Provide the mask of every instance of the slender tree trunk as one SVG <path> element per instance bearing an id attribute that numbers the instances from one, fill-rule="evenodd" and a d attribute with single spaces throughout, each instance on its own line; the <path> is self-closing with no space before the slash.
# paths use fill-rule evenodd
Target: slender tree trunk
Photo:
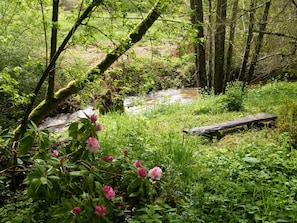
<path id="1" fill-rule="evenodd" d="M 194 12 L 191 17 L 191 21 L 194 26 L 197 27 L 197 36 L 194 40 L 195 57 L 196 77 L 197 87 L 201 88 L 205 88 L 207 85 L 206 71 L 205 52 L 205 45 L 203 40 L 204 38 L 203 17 L 203 11 L 202 0 L 191 0 L 190 2 L 191 8 Z"/>
<path id="2" fill-rule="evenodd" d="M 230 29 L 229 40 L 229 44 L 227 53 L 226 66 L 226 82 L 234 81 L 233 80 L 234 77 L 232 77 L 230 76 L 232 62 L 233 54 L 233 47 L 235 34 L 235 30 L 237 17 L 238 4 L 238 0 L 234 0 L 232 12 L 232 15 L 230 23 Z M 232 78 L 232 81 L 231 79 Z"/>
<path id="3" fill-rule="evenodd" d="M 246 70 L 247 66 L 248 59 L 250 51 L 252 38 L 253 38 L 254 20 L 254 9 L 256 1 L 257 0 L 251 0 L 250 5 L 249 25 L 248 32 L 248 37 L 247 35 L 245 50 L 242 62 L 241 68 L 238 79 L 241 81 L 244 80 Z"/>
<path id="4" fill-rule="evenodd" d="M 212 11 L 212 0 L 209 0 L 208 3 L 208 14 L 209 12 L 208 19 L 208 23 L 209 21 L 207 32 L 208 30 L 208 35 L 207 33 L 208 39 L 208 79 L 208 89 L 212 89 L 213 87 L 213 73 L 214 68 L 213 63 L 213 28 Z"/>
<path id="5" fill-rule="evenodd" d="M 215 60 L 214 81 L 214 92 L 215 94 L 219 94 L 224 92 L 224 82 L 225 78 L 224 65 L 225 55 L 224 57 L 225 49 L 225 38 L 226 18 L 226 14 L 227 0 L 217 0 L 216 22 L 215 43 Z"/>
<path id="6" fill-rule="evenodd" d="M 53 0 L 52 20 L 52 26 L 51 45 L 50 59 L 51 61 L 56 52 L 57 46 L 57 34 L 58 22 L 59 4 L 59 0 Z M 47 99 L 50 100 L 52 99 L 54 95 L 55 85 L 55 63 L 54 63 L 49 73 L 48 89 L 47 94 Z"/>
<path id="7" fill-rule="evenodd" d="M 204 17 L 203 9 L 202 0 L 197 0 L 197 6 L 196 11 L 198 26 L 198 50 L 198 66 L 199 70 L 198 77 L 198 87 L 200 88 L 204 88 L 207 86 L 206 69 L 205 49 L 204 32 L 204 26 L 203 28 L 204 21 L 203 17 Z"/>
<path id="8" fill-rule="evenodd" d="M 62 102 L 70 96 L 77 93 L 84 88 L 91 82 L 95 80 L 101 75 L 121 56 L 136 43 L 142 38 L 147 31 L 159 17 L 162 10 L 162 4 L 158 0 L 152 9 L 145 18 L 141 21 L 121 44 L 105 56 L 106 57 L 93 68 L 87 72 L 85 78 L 75 80 L 71 82 L 65 87 L 57 91 L 54 95 L 53 100 L 44 100 L 36 107 L 32 111 L 28 117 L 28 120 L 31 120 L 37 124 L 39 124 L 46 116 L 49 112 L 55 108 Z M 20 125 L 14 132 L 16 139 L 24 132 Z"/>
<path id="9" fill-rule="evenodd" d="M 267 1 L 269 2 L 266 2 L 262 20 L 261 23 L 259 32 L 258 37 L 256 42 L 255 51 L 252 57 L 251 63 L 247 77 L 245 81 L 248 85 L 252 79 L 254 72 L 255 67 L 257 63 L 258 58 L 261 48 L 263 40 L 264 34 L 266 28 L 268 17 L 271 1 Z"/>

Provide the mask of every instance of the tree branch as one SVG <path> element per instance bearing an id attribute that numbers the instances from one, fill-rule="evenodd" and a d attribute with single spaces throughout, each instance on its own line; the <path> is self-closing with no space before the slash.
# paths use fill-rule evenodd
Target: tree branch
<path id="1" fill-rule="evenodd" d="M 292 36 L 281 33 L 267 32 L 265 30 L 265 32 L 257 30 L 253 30 L 253 32 L 259 33 L 262 32 L 264 34 L 269 35 L 273 35 L 277 36 L 284 37 L 292 39 L 297 40 L 297 37 L 296 36 Z"/>
<path id="2" fill-rule="evenodd" d="M 160 0 L 158 0 L 154 6 L 148 14 L 121 43 L 116 48 L 106 55 L 104 59 L 100 62 L 93 68 L 87 72 L 85 78 L 72 81 L 65 87 L 56 92 L 52 100 L 44 100 L 32 111 L 28 117 L 28 120 L 31 120 L 38 124 L 43 120 L 50 111 L 58 106 L 62 102 L 71 95 L 75 94 L 87 86 L 89 82 L 92 82 L 101 75 L 122 55 L 143 37 L 147 31 L 159 17 L 161 14 L 162 8 Z M 24 130 L 19 126 L 15 131 L 15 135 L 19 134 Z"/>
<path id="3" fill-rule="evenodd" d="M 21 126 L 20 137 L 26 130 L 26 128 L 29 116 L 33 108 L 36 97 L 42 86 L 44 82 L 48 76 L 55 63 L 64 49 L 68 43 L 70 39 L 74 34 L 77 29 L 85 19 L 89 17 L 90 13 L 92 12 L 94 8 L 103 3 L 103 0 L 93 0 L 93 1 L 86 9 L 73 26 L 67 35 L 55 54 L 52 57 L 50 62 L 39 81 L 33 93 L 33 95 L 24 115 L 23 122 L 22 120 Z"/>

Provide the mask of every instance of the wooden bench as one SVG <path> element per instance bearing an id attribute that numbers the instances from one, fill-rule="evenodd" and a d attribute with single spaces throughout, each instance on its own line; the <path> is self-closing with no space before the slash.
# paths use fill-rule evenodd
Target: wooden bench
<path id="1" fill-rule="evenodd" d="M 216 137 L 221 138 L 221 131 L 231 129 L 235 129 L 239 127 L 246 126 L 250 127 L 251 125 L 262 126 L 266 123 L 274 124 L 274 123 L 277 118 L 277 116 L 272 114 L 264 113 L 260 113 L 248 116 L 236 120 L 208 126 L 197 127 L 190 129 L 184 129 L 183 132 L 192 134 L 201 135 L 211 138 Z"/>

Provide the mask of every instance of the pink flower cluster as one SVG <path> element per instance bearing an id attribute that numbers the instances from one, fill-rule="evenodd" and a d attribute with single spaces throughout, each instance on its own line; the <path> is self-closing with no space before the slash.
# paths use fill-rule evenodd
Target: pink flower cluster
<path id="1" fill-rule="evenodd" d="M 93 113 L 90 117 L 91 122 L 94 123 L 95 123 L 96 128 L 98 131 L 102 131 L 103 129 L 103 128 L 102 124 L 98 123 L 96 123 L 97 119 L 98 119 L 96 115 L 94 114 Z"/>
<path id="2" fill-rule="evenodd" d="M 106 216 L 106 207 L 101 205 L 102 206 L 98 206 L 98 204 L 95 208 L 94 215 L 103 217 Z"/>
<path id="3" fill-rule="evenodd" d="M 138 167 L 137 170 L 139 176 L 143 178 L 146 177 L 147 173 L 146 169 L 141 167 Z"/>
<path id="4" fill-rule="evenodd" d="M 149 177 L 155 180 L 160 180 L 162 175 L 162 169 L 159 167 L 155 167 L 151 169 L 150 168 L 148 175 Z"/>
<path id="5" fill-rule="evenodd" d="M 116 194 L 115 193 L 112 187 L 110 186 L 105 186 L 103 189 L 103 193 L 106 198 L 106 199 L 110 200 L 114 198 Z"/>
<path id="6" fill-rule="evenodd" d="M 79 214 L 81 210 L 80 211 L 80 207 L 74 207 L 73 209 L 73 213 L 77 215 L 78 214 Z"/>
<path id="7" fill-rule="evenodd" d="M 102 160 L 106 162 L 110 162 L 115 158 L 113 156 L 104 156 L 103 155 Z"/>
<path id="8" fill-rule="evenodd" d="M 59 151 L 57 150 L 53 150 L 52 153 L 53 156 L 57 157 L 59 155 Z"/>
<path id="9" fill-rule="evenodd" d="M 100 146 L 99 147 L 99 143 L 97 139 L 93 137 L 89 137 L 86 143 L 87 144 L 86 146 L 86 150 L 91 151 L 89 152 L 95 153 L 97 152 Z"/>
<path id="10" fill-rule="evenodd" d="M 155 167 L 151 169 L 150 169 L 148 173 L 148 177 L 152 178 L 154 180 L 160 180 L 163 172 L 161 168 L 159 167 Z M 143 178 L 144 177 L 146 177 L 147 173 L 146 169 L 140 166 L 142 165 L 140 160 L 136 160 L 134 163 L 134 165 L 137 169 L 138 175 Z"/>

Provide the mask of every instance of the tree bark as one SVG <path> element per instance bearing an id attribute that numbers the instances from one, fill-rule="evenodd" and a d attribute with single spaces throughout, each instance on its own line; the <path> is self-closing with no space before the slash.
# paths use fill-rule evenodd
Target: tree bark
<path id="1" fill-rule="evenodd" d="M 212 89 L 213 85 L 213 64 L 213 28 L 212 11 L 212 0 L 209 0 L 208 3 L 208 14 L 209 12 L 208 19 L 208 27 L 207 31 L 208 41 L 208 76 L 208 81 L 207 86 L 208 84 L 208 89 Z"/>
<path id="2" fill-rule="evenodd" d="M 53 99 L 49 100 L 45 99 L 36 107 L 32 111 L 28 117 L 28 119 L 38 124 L 44 119 L 49 112 L 55 108 L 62 102 L 70 96 L 77 93 L 84 88 L 91 82 L 95 80 L 101 75 L 122 55 L 136 43 L 142 38 L 147 31 L 159 17 L 161 13 L 162 9 L 161 4 L 159 0 L 148 14 L 134 29 L 128 36 L 125 40 L 123 40 L 119 46 L 106 55 L 104 59 L 86 73 L 85 78 L 75 80 L 71 82 L 65 87 L 57 91 L 54 95 Z M 15 136 L 23 133 L 23 129 L 19 126 L 15 131 Z"/>
<path id="3" fill-rule="evenodd" d="M 248 37 L 247 35 L 245 50 L 244 55 L 242 61 L 241 69 L 239 75 L 238 80 L 242 81 L 244 78 L 247 66 L 248 59 L 250 51 L 252 38 L 253 38 L 254 18 L 254 10 L 253 12 L 255 5 L 255 0 L 251 0 L 250 5 L 250 13 L 249 20 Z"/>
<path id="4" fill-rule="evenodd" d="M 50 59 L 51 61 L 56 52 L 57 44 L 57 27 L 59 8 L 59 0 L 53 0 L 52 20 L 52 25 L 51 44 Z M 48 100 L 50 100 L 54 97 L 55 83 L 55 63 L 54 63 L 51 70 L 50 69 L 49 76 L 48 87 L 47 96 Z"/>
<path id="5" fill-rule="evenodd" d="M 202 0 L 192 0 L 190 1 L 191 5 L 191 8 L 194 12 L 191 19 L 192 23 L 196 28 L 197 26 L 197 35 L 195 39 L 194 40 L 195 58 L 196 76 L 197 83 L 197 87 L 201 88 L 205 88 L 207 85 L 205 57 L 204 31 L 203 24 L 203 9 Z"/>
<path id="6" fill-rule="evenodd" d="M 254 72 L 255 67 L 257 63 L 258 58 L 261 48 L 263 40 L 264 34 L 266 28 L 268 17 L 271 1 L 267 1 L 269 2 L 266 2 L 264 11 L 263 16 L 260 27 L 260 31 L 256 42 L 255 51 L 252 57 L 251 64 L 245 81 L 248 85 L 252 79 Z"/>
<path id="7" fill-rule="evenodd" d="M 234 0 L 232 12 L 232 15 L 230 23 L 230 29 L 229 40 L 229 44 L 227 53 L 226 64 L 226 81 L 224 82 L 229 82 L 231 81 L 231 77 L 230 75 L 232 62 L 233 54 L 233 47 L 234 43 L 235 31 L 237 16 L 238 4 L 238 0 Z M 232 78 L 233 80 L 233 77 Z"/>
<path id="8" fill-rule="evenodd" d="M 197 49 L 198 60 L 197 62 L 199 74 L 198 72 L 198 87 L 200 88 L 204 88 L 207 86 L 206 69 L 205 50 L 204 29 L 203 25 L 204 23 L 203 16 L 204 18 L 203 9 L 202 0 L 197 0 L 197 7 L 196 12 L 197 16 L 198 28 L 198 51 Z"/>
<path id="9" fill-rule="evenodd" d="M 219 94 L 224 92 L 224 84 L 225 76 L 224 65 L 225 55 L 224 57 L 225 51 L 225 36 L 226 20 L 226 16 L 227 0 L 217 0 L 216 22 L 215 43 L 215 60 L 214 81 L 214 92 L 215 94 Z"/>

